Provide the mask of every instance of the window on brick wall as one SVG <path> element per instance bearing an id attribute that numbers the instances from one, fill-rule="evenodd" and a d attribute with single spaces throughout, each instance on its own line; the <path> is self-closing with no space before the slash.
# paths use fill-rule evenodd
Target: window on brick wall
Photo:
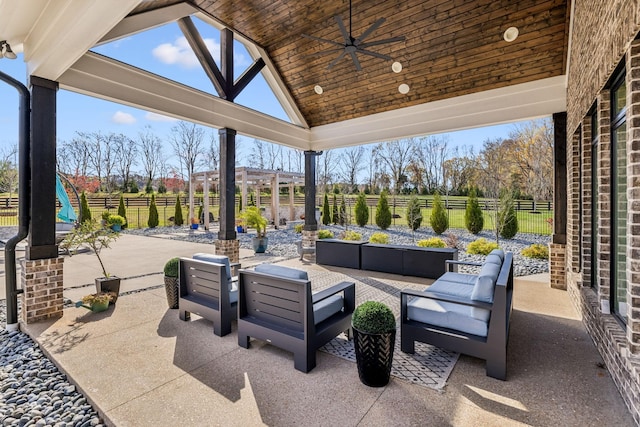
<path id="1" fill-rule="evenodd" d="M 591 257 L 590 261 L 591 267 L 591 287 L 597 291 L 598 287 L 598 224 L 599 220 L 598 207 L 599 182 L 598 171 L 599 166 L 598 155 L 599 132 L 597 104 L 590 117 L 591 121 Z"/>
<path id="2" fill-rule="evenodd" d="M 626 324 L 627 312 L 626 248 L 627 244 L 627 166 L 626 143 L 626 94 L 625 73 L 623 69 L 615 78 L 611 90 L 611 191 L 612 208 L 611 229 L 612 240 L 611 275 L 611 310 L 622 322 Z"/>

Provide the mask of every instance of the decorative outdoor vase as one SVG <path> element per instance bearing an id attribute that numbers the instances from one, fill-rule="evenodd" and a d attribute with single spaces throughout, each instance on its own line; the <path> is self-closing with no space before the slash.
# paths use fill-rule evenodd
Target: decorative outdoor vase
<path id="1" fill-rule="evenodd" d="M 396 334 L 396 330 L 387 333 L 379 334 L 372 334 L 360 331 L 352 327 L 354 336 L 354 347 L 356 358 L 359 377 L 362 383 L 371 387 L 382 387 L 388 384 L 390 378 Z"/>
<path id="2" fill-rule="evenodd" d="M 179 308 L 179 297 L 178 292 L 179 294 L 178 283 L 178 278 L 174 277 L 164 276 L 164 282 L 166 294 L 168 305 L 170 309 L 175 309 Z"/>
<path id="3" fill-rule="evenodd" d="M 119 224 L 113 224 L 112 226 L 111 224 L 111 229 L 116 232 L 120 232 L 122 230 L 122 226 Z"/>
<path id="4" fill-rule="evenodd" d="M 76 307 L 82 307 L 87 309 L 95 313 L 106 311 L 109 307 L 109 301 L 99 302 L 95 302 L 90 305 L 88 305 L 84 304 L 80 301 L 76 303 Z"/>
<path id="5" fill-rule="evenodd" d="M 263 253 L 266 251 L 268 243 L 268 237 L 254 237 L 252 241 L 253 245 L 254 252 L 257 253 Z"/>
<path id="6" fill-rule="evenodd" d="M 117 300 L 119 293 L 121 278 L 114 276 L 107 277 L 95 278 L 96 292 L 99 293 L 103 292 L 105 293 L 109 293 L 113 296 L 110 303 L 115 304 Z"/>

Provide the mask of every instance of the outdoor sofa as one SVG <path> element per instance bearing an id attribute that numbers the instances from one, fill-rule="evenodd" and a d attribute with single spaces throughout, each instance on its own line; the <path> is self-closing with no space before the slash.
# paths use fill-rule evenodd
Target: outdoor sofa
<path id="1" fill-rule="evenodd" d="M 487 375 L 502 380 L 506 380 L 506 360 L 510 318 L 512 310 L 513 280 L 513 253 L 500 250 L 493 250 L 482 264 L 457 261 L 447 261 L 447 267 L 462 264 L 475 265 L 481 267 L 478 275 L 460 273 L 449 271 L 444 274 L 423 292 L 406 289 L 401 292 L 401 350 L 406 353 L 415 353 L 415 341 L 421 342 L 486 360 Z"/>

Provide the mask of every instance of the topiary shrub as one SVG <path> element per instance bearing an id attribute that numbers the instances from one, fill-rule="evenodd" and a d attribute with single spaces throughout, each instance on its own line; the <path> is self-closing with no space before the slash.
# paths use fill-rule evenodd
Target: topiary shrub
<path id="1" fill-rule="evenodd" d="M 467 247 L 467 253 L 472 254 L 488 255 L 491 251 L 498 248 L 498 244 L 494 242 L 490 242 L 484 238 L 480 238 L 470 243 Z"/>
<path id="2" fill-rule="evenodd" d="M 340 204 L 339 209 L 339 223 L 342 227 L 343 226 L 348 223 L 347 218 L 346 209 L 346 205 L 344 195 L 342 195 Z"/>
<path id="3" fill-rule="evenodd" d="M 329 239 L 334 238 L 334 234 L 332 231 L 328 230 L 319 230 L 318 233 L 318 239 Z"/>
<path id="4" fill-rule="evenodd" d="M 324 198 L 323 209 L 322 222 L 325 226 L 330 224 L 331 222 L 331 211 L 329 203 L 328 195 L 325 193 Z"/>
<path id="5" fill-rule="evenodd" d="M 301 234 L 303 230 L 304 224 L 296 224 L 294 227 L 294 229 L 295 233 L 300 234 Z"/>
<path id="6" fill-rule="evenodd" d="M 505 239 L 511 239 L 518 233 L 518 222 L 515 209 L 513 197 L 508 191 L 500 199 L 500 207 L 497 215 L 498 217 L 498 226 L 501 237 Z"/>
<path id="7" fill-rule="evenodd" d="M 384 230 L 385 230 L 391 225 L 392 219 L 391 211 L 389 207 L 386 191 L 383 191 L 380 196 L 377 206 L 376 211 L 375 221 L 377 226 Z"/>
<path id="8" fill-rule="evenodd" d="M 537 244 L 538 243 L 530 245 L 529 247 L 523 249 L 521 252 L 522 255 L 530 258 L 541 259 L 545 260 L 549 258 L 549 251 L 547 245 Z"/>
<path id="9" fill-rule="evenodd" d="M 407 205 L 407 223 L 410 228 L 413 231 L 417 230 L 420 226 L 422 222 L 423 217 L 421 212 L 420 201 L 416 196 L 412 196 Z"/>
<path id="10" fill-rule="evenodd" d="M 334 192 L 333 196 L 332 217 L 333 225 L 337 225 L 339 222 L 339 209 L 337 201 L 337 197 L 335 193 Z"/>
<path id="11" fill-rule="evenodd" d="M 149 228 L 154 228 L 158 226 L 159 224 L 158 212 L 155 200 L 155 195 L 152 194 L 151 200 L 149 208 L 149 215 L 148 222 L 147 224 Z"/>
<path id="12" fill-rule="evenodd" d="M 164 270 L 164 276 L 169 277 L 178 278 L 179 257 L 175 257 L 170 259 L 165 263 Z"/>
<path id="13" fill-rule="evenodd" d="M 81 194 L 81 210 L 80 221 L 78 222 L 82 223 L 87 221 L 91 221 L 92 218 L 91 213 L 86 196 L 84 190 Z"/>
<path id="14" fill-rule="evenodd" d="M 372 334 L 381 334 L 390 332 L 396 329 L 396 324 L 395 317 L 390 308 L 381 302 L 373 301 L 367 301 L 357 307 L 352 316 L 352 326 L 356 329 L 360 331 Z"/>
<path id="15" fill-rule="evenodd" d="M 355 209 L 356 222 L 360 227 L 364 227 L 367 223 L 369 219 L 369 210 L 367 206 L 366 200 L 366 196 L 364 193 L 360 193 L 357 198 Z"/>
<path id="16" fill-rule="evenodd" d="M 484 219 L 482 211 L 479 205 L 475 188 L 472 187 L 469 192 L 468 202 L 465 211 L 465 226 L 470 233 L 474 234 L 478 234 L 483 229 L 484 223 Z"/>
<path id="17" fill-rule="evenodd" d="M 445 248 L 446 246 L 445 242 L 440 238 L 436 237 L 431 237 L 433 238 L 424 239 L 417 242 L 417 246 L 422 247 L 430 247 L 441 248 Z"/>
<path id="18" fill-rule="evenodd" d="M 362 240 L 362 236 L 361 234 L 351 230 L 347 230 L 349 231 L 345 231 L 342 237 L 342 240 L 357 241 Z"/>
<path id="19" fill-rule="evenodd" d="M 385 233 L 379 232 L 375 232 L 370 236 L 369 241 L 371 243 L 384 244 L 388 244 L 389 242 L 389 235 Z"/>
<path id="20" fill-rule="evenodd" d="M 182 207 L 180 203 L 180 198 L 179 195 L 176 199 L 175 207 L 174 220 L 174 224 L 177 226 L 182 226 L 184 223 L 184 221 L 182 213 Z"/>
<path id="21" fill-rule="evenodd" d="M 123 228 L 126 228 L 127 224 L 126 209 L 125 207 L 123 195 L 120 196 L 118 211 L 118 215 L 124 218 L 124 221 Z"/>
<path id="22" fill-rule="evenodd" d="M 448 220 L 444 205 L 441 199 L 440 194 L 436 192 L 434 196 L 433 206 L 431 214 L 430 219 L 431 226 L 436 234 L 441 234 L 449 228 Z"/>

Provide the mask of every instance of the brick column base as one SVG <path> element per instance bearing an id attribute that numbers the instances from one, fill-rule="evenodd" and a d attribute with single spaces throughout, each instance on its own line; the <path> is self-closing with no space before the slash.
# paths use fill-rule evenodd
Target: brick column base
<path id="1" fill-rule="evenodd" d="M 64 259 L 60 257 L 56 258 L 35 260 L 21 260 L 21 281 L 23 292 L 20 296 L 21 300 L 21 312 L 20 317 L 21 321 L 27 324 L 35 323 L 49 319 L 62 317 L 63 313 L 63 265 Z"/>
<path id="2" fill-rule="evenodd" d="M 315 247 L 317 238 L 318 240 L 318 232 L 317 230 L 311 231 L 307 230 L 303 230 L 302 233 L 302 246 L 305 247 Z"/>
<path id="3" fill-rule="evenodd" d="M 228 257 L 231 263 L 235 263 L 239 262 L 239 240 L 236 239 L 232 240 L 215 240 L 215 251 L 216 255 L 223 255 Z"/>
<path id="4" fill-rule="evenodd" d="M 549 261 L 550 283 L 551 287 L 556 289 L 567 290 L 566 267 L 566 244 L 550 243 L 549 246 Z"/>

